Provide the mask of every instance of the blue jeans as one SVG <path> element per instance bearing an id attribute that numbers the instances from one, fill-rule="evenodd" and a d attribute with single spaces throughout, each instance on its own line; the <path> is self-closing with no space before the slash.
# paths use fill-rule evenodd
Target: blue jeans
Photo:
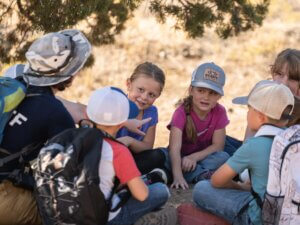
<path id="1" fill-rule="evenodd" d="M 148 186 L 149 190 L 149 194 L 146 200 L 144 201 L 139 201 L 135 199 L 132 197 L 122 206 L 121 210 L 118 214 L 117 216 L 107 223 L 107 225 L 127 225 L 134 224 L 139 218 L 148 213 L 163 206 L 167 201 L 170 195 L 169 189 L 168 188 L 165 184 L 159 183 L 155 183 L 153 184 Z"/>
<path id="2" fill-rule="evenodd" d="M 238 190 L 234 189 L 214 188 L 208 180 L 204 180 L 197 183 L 194 188 L 193 193 L 193 201 L 201 208 L 221 217 L 225 219 L 230 223 L 234 225 L 250 225 L 252 224 L 248 215 L 247 210 L 248 205 L 251 200 L 253 200 L 253 197 L 250 192 Z"/>
<path id="3" fill-rule="evenodd" d="M 228 153 L 231 157 L 237 149 L 243 144 L 243 142 L 230 136 L 226 136 L 225 141 L 224 151 Z"/>
<path id="4" fill-rule="evenodd" d="M 222 152 L 215 152 L 209 155 L 204 159 L 200 161 L 198 161 L 195 170 L 194 170 L 190 172 L 183 173 L 183 175 L 185 179 L 188 183 L 192 183 L 195 178 L 199 175 L 205 172 L 209 171 L 213 171 L 217 169 L 226 162 L 229 157 L 229 156 L 226 152 L 220 151 Z M 169 155 L 169 149 L 165 148 L 161 150 L 164 152 L 166 159 L 165 164 L 165 168 L 172 172 L 170 156 Z"/>

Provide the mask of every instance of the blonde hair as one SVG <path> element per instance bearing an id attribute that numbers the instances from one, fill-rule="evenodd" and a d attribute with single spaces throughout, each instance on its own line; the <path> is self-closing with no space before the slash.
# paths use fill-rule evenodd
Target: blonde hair
<path id="1" fill-rule="evenodd" d="M 192 105 L 192 98 L 194 98 L 190 95 L 185 98 L 178 101 L 175 106 L 178 107 L 178 106 L 183 105 L 185 113 L 186 113 L 186 121 L 185 130 L 188 140 L 193 141 L 191 142 L 195 143 L 197 139 L 197 133 L 196 128 L 191 116 Z"/>
<path id="2" fill-rule="evenodd" d="M 300 51 L 296 49 L 292 49 L 288 48 L 280 52 L 277 56 L 274 63 L 271 67 L 271 71 L 272 75 L 273 75 L 280 72 L 285 64 L 287 64 L 288 76 L 289 79 L 299 81 L 300 83 Z"/>

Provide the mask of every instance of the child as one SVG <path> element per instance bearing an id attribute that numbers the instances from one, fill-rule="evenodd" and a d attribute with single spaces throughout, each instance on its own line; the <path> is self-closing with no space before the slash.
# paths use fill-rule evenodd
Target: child
<path id="1" fill-rule="evenodd" d="M 250 191 L 252 185 L 253 193 L 257 193 L 257 198 L 263 199 L 266 188 L 268 176 L 269 157 L 273 139 L 272 137 L 279 133 L 287 124 L 293 109 L 294 103 L 294 97 L 291 91 L 285 85 L 270 81 L 262 81 L 253 88 L 248 97 L 243 97 L 234 100 L 242 104 L 248 104 L 247 122 L 249 127 L 256 132 L 255 136 L 248 139 L 223 166 L 216 171 L 211 178 L 211 182 L 207 181 L 201 181 L 196 184 L 193 193 L 193 199 L 198 206 L 226 219 L 230 224 L 240 224 L 247 225 L 253 224 L 258 225 L 262 224 L 261 217 L 261 210 L 256 200 Z M 237 183 L 232 180 L 236 175 L 246 169 L 249 169 L 251 176 L 251 183 Z"/>
<path id="2" fill-rule="evenodd" d="M 104 138 L 102 150 L 102 155 L 99 168 L 100 178 L 100 188 L 106 199 L 108 199 L 112 190 L 115 176 L 120 180 L 121 184 L 127 185 L 132 196 L 122 207 L 115 212 L 110 212 L 108 225 L 119 224 L 133 224 L 142 216 L 164 205 L 169 197 L 169 192 L 167 186 L 161 183 L 155 183 L 147 187 L 144 183 L 130 153 L 126 147 L 110 139 Z M 88 102 L 87 109 L 87 115 L 90 120 L 95 123 L 97 128 L 102 130 L 114 137 L 118 131 L 123 125 L 126 120 L 136 117 L 138 113 L 138 110 L 134 103 L 130 103 L 125 95 L 120 89 L 112 87 L 106 87 L 95 91 L 94 91 Z M 119 201 L 120 201 L 118 195 L 114 195 L 112 199 L 112 210 Z"/>
<path id="3" fill-rule="evenodd" d="M 202 179 L 209 178 L 211 172 L 215 170 L 225 162 L 229 158 L 228 154 L 222 151 L 224 146 L 225 134 L 225 128 L 229 121 L 227 117 L 225 108 L 217 103 L 223 94 L 223 88 L 225 81 L 225 73 L 221 68 L 213 63 L 205 63 L 196 68 L 192 75 L 191 84 L 189 88 L 189 96 L 183 100 L 183 102 L 175 111 L 168 127 L 170 131 L 169 153 L 165 151 L 168 160 L 170 156 L 173 175 L 173 182 L 171 187 L 180 188 L 188 188 L 187 182 L 196 182 Z M 166 166 L 170 169 L 170 164 L 168 161 Z"/>
<path id="4" fill-rule="evenodd" d="M 300 124 L 300 51 L 296 49 L 285 49 L 278 54 L 273 65 L 271 67 L 271 71 L 272 79 L 277 82 L 284 84 L 290 88 L 295 97 L 295 103 L 293 113 L 293 119 L 289 120 L 288 127 L 296 124 Z M 242 141 L 240 141 L 234 138 L 227 136 L 224 150 L 231 155 L 242 145 Z M 247 127 L 246 130 L 244 140 L 255 135 L 255 131 L 253 131 Z"/>
<path id="5" fill-rule="evenodd" d="M 284 84 L 289 87 L 293 94 L 295 98 L 295 104 L 293 112 L 293 119 L 289 121 L 288 126 L 294 125 L 296 124 L 300 124 L 300 51 L 296 49 L 285 49 L 277 55 L 274 64 L 271 68 L 272 77 L 274 81 Z"/>
<path id="6" fill-rule="evenodd" d="M 155 137 L 156 125 L 158 121 L 158 114 L 157 109 L 153 104 L 160 95 L 163 89 L 165 82 L 165 76 L 163 71 L 157 66 L 149 62 L 145 62 L 137 66 L 131 76 L 127 81 L 128 97 L 131 101 L 135 102 L 139 109 L 139 113 L 136 119 L 140 120 L 148 118 L 151 118 L 150 122 L 146 123 L 141 127 L 141 131 L 145 133 L 144 136 L 131 132 L 127 128 L 123 127 L 118 133 L 117 136 L 118 140 L 128 146 L 132 153 L 139 169 L 144 174 L 149 172 L 155 168 L 162 168 L 165 160 L 164 154 L 159 150 L 149 150 L 153 148 Z"/>

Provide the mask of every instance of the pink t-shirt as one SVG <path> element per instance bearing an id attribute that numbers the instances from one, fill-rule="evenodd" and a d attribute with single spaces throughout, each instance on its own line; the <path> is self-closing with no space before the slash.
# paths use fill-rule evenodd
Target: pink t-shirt
<path id="1" fill-rule="evenodd" d="M 217 103 L 217 104 L 208 114 L 205 119 L 206 120 L 201 120 L 193 110 L 191 112 L 191 116 L 196 128 L 198 137 L 196 143 L 191 142 L 193 141 L 188 140 L 186 134 L 185 130 L 186 118 L 186 114 L 182 105 L 177 108 L 173 115 L 170 124 L 167 126 L 169 130 L 173 125 L 183 131 L 182 144 L 181 151 L 182 157 L 204 149 L 212 144 L 212 137 L 215 130 L 221 129 L 226 127 L 229 123 L 229 121 L 226 113 L 226 109 L 221 105 Z"/>

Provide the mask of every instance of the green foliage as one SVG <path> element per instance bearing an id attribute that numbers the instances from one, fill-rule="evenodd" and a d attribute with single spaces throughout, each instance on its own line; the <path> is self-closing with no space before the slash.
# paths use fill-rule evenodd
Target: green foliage
<path id="1" fill-rule="evenodd" d="M 0 0 L 0 61 L 3 63 L 9 63 L 16 60 L 23 60 L 26 50 L 34 38 L 42 33 L 46 33 L 74 27 L 84 27 L 84 31 L 93 45 L 98 45 L 112 43 L 116 34 L 119 34 L 124 28 L 124 24 L 143 1 L 144 0 Z M 266 14 L 269 4 L 269 0 L 264 0 L 259 4 L 252 4 L 246 0 L 179 0 L 175 1 L 165 0 L 147 0 L 151 12 L 155 14 L 159 22 L 165 22 L 167 17 L 172 17 L 176 18 L 176 28 L 186 31 L 191 38 L 201 37 L 204 33 L 206 27 L 214 27 L 218 35 L 222 38 L 227 38 L 253 28 L 257 25 L 261 25 Z"/>

